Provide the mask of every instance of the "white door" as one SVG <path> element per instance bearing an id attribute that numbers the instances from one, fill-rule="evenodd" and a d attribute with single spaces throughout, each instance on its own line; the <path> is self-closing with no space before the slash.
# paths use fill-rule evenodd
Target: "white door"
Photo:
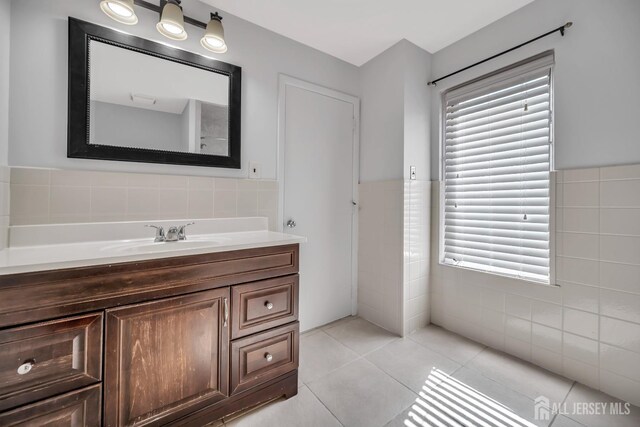
<path id="1" fill-rule="evenodd" d="M 283 231 L 307 237 L 308 242 L 300 245 L 300 321 L 302 330 L 307 330 L 352 314 L 354 293 L 353 239 L 355 189 L 354 157 L 357 139 L 355 127 L 359 103 L 357 98 L 296 81 L 298 85 L 285 81 L 281 85 L 281 144 L 284 167 L 283 218 Z"/>

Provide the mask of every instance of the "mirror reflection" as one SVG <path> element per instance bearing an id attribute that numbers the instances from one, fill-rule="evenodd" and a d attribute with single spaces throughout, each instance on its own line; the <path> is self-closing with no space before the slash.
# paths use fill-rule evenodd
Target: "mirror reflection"
<path id="1" fill-rule="evenodd" d="M 89 144 L 98 145 L 150 149 L 174 152 L 186 152 L 207 155 L 230 156 L 229 141 L 229 77 L 224 75 L 101 42 L 91 39 L 89 46 L 90 126 Z"/>

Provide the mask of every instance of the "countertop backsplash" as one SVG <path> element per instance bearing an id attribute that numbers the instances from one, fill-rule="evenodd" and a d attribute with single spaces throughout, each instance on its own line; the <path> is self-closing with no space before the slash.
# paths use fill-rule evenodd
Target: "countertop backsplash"
<path id="1" fill-rule="evenodd" d="M 143 220 L 251 217 L 262 216 L 269 218 L 269 228 L 275 231 L 278 211 L 278 182 L 273 180 L 259 180 L 170 175 L 27 168 L 10 168 L 10 181 L 2 182 L 3 197 L 9 198 L 7 192 L 10 183 L 10 210 L 3 205 L 3 219 L 9 220 L 11 225 L 100 222 Z"/>

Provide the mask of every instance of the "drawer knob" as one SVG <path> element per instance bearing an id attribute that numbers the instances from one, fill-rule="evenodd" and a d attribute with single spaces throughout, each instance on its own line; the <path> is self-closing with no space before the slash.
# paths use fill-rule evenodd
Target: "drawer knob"
<path id="1" fill-rule="evenodd" d="M 273 360 L 273 356 L 270 353 L 266 353 L 265 356 L 264 356 L 267 361 L 267 362 L 271 362 Z"/>
<path id="2" fill-rule="evenodd" d="M 273 309 L 274 306 L 273 303 L 272 303 L 268 301 L 265 302 L 265 308 L 266 306 L 267 310 L 269 310 Z"/>
<path id="3" fill-rule="evenodd" d="M 19 375 L 23 375 L 27 374 L 31 371 L 35 364 L 35 360 L 31 359 L 27 360 L 23 364 L 18 367 L 17 372 Z"/>

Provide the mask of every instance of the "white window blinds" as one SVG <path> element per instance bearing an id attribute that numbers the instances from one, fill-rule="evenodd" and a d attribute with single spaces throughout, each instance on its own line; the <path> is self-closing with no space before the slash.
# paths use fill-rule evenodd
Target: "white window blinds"
<path id="1" fill-rule="evenodd" d="M 443 246 L 445 263 L 545 282 L 549 283 L 550 267 L 549 219 L 550 209 L 551 68 L 554 54 L 548 53 L 518 66 L 444 93 L 444 198 L 443 209 L 444 221 Z"/>

